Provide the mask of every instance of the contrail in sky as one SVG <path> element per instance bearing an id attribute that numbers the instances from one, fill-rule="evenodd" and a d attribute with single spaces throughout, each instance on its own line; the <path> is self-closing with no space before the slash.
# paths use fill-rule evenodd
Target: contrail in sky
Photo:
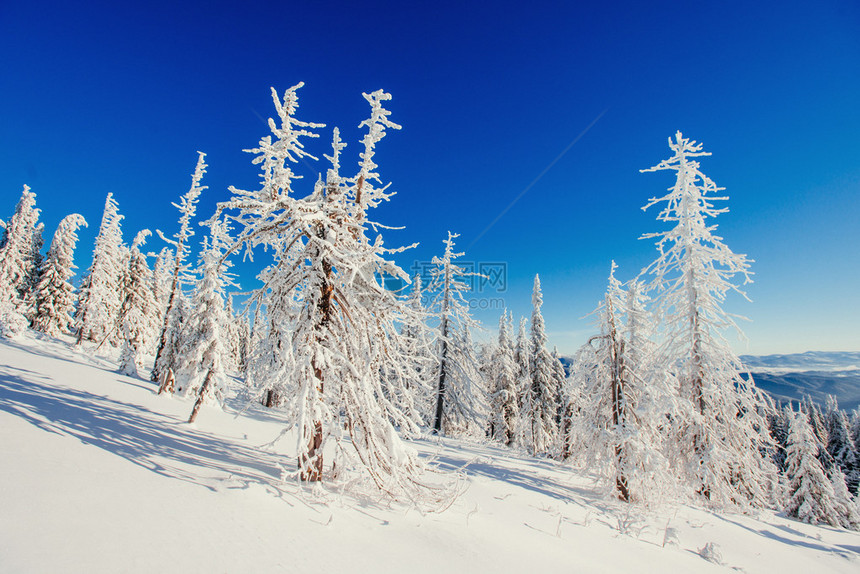
<path id="1" fill-rule="evenodd" d="M 478 235 L 466 248 L 467 251 L 476 243 L 506 214 L 535 184 L 565 155 L 605 114 L 609 108 L 607 108 L 600 113 L 591 123 L 576 136 L 552 162 L 546 166 L 534 180 L 524 188 L 490 224 L 485 228 Z"/>

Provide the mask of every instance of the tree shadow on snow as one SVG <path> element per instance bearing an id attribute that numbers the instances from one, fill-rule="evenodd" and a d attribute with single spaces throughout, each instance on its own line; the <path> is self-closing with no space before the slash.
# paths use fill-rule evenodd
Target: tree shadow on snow
<path id="1" fill-rule="evenodd" d="M 567 472 L 557 462 L 525 456 L 521 457 L 510 451 L 493 445 L 482 445 L 473 447 L 465 443 L 458 443 L 456 448 L 447 448 L 444 453 L 440 452 L 430 455 L 432 462 L 441 471 L 460 472 L 468 476 L 476 476 L 488 478 L 531 491 L 565 502 L 582 504 L 584 499 L 593 498 L 594 493 L 589 490 L 563 484 L 561 480 L 552 480 L 550 474 Z M 425 439 L 425 445 L 431 450 L 435 439 Z M 506 461 L 503 465 L 498 464 L 500 460 Z"/>
<path id="2" fill-rule="evenodd" d="M 45 431 L 76 438 L 85 444 L 95 446 L 158 474 L 202 486 L 215 492 L 223 488 L 247 488 L 253 484 L 261 484 L 283 498 L 281 467 L 289 462 L 284 456 L 251 448 L 213 436 L 144 407 L 116 400 L 89 392 L 43 384 L 44 376 L 0 364 L 0 409 L 20 418 Z"/>
<path id="3" fill-rule="evenodd" d="M 787 537 L 776 532 L 768 528 L 753 528 L 725 516 L 714 514 L 714 516 L 724 521 L 766 538 L 791 546 L 803 547 L 812 550 L 834 554 L 846 557 L 846 553 L 851 553 L 856 555 L 860 555 L 860 547 L 845 545 L 829 545 L 799 531 L 786 526 L 776 525 L 768 525 L 785 532 L 794 537 L 791 538 Z"/>

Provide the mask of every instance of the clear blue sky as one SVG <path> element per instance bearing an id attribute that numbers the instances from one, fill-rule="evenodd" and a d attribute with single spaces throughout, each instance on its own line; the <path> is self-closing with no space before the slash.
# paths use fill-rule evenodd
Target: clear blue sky
<path id="1" fill-rule="evenodd" d="M 403 268 L 440 252 L 447 229 L 461 233 L 467 261 L 507 263 L 508 287 L 503 296 L 516 314 L 529 314 L 533 274 L 541 273 L 550 340 L 564 352 L 573 352 L 592 329 L 586 315 L 603 295 L 611 259 L 618 261 L 620 279 L 633 277 L 657 255 L 652 244 L 637 237 L 663 228 L 639 207 L 673 183 L 669 174 L 638 173 L 669 155 L 666 139 L 679 129 L 715 154 L 703 160 L 703 171 L 728 190 L 731 212 L 718 220 L 720 233 L 731 248 L 756 260 L 750 303 L 732 297 L 727 308 L 753 320 L 743 326 L 751 342 L 738 351 L 757 353 L 860 349 L 860 6 L 855 2 L 621 2 L 585 8 L 572 2 L 365 2 L 151 3 L 145 6 L 94 2 L 0 2 L 0 218 L 9 216 L 25 182 L 36 192 L 49 238 L 62 215 L 80 211 L 91 224 L 81 235 L 78 260 L 82 272 L 87 265 L 105 194 L 112 190 L 124 215 L 127 241 L 143 226 L 174 232 L 177 214 L 170 203 L 187 190 L 198 149 L 207 153 L 210 166 L 201 214 L 228 197 L 227 185 L 252 188 L 259 172 L 242 151 L 268 132 L 263 120 L 274 114 L 268 87 L 283 89 L 304 80 L 299 118 L 328 124 L 310 151 L 326 153 L 332 126 L 340 126 L 348 143 L 347 162 L 357 161 L 358 124 L 368 111 L 360 92 L 383 88 L 393 94 L 392 119 L 404 125 L 379 144 L 380 172 L 399 194 L 375 215 L 378 221 L 407 228 L 385 234 L 388 245 L 421 242 L 421 247 L 399 258 Z M 475 243 L 477 236 L 599 116 L 599 120 Z M 476 313 L 494 329 L 498 311 Z M 305 168 L 309 186 L 316 174 Z"/>

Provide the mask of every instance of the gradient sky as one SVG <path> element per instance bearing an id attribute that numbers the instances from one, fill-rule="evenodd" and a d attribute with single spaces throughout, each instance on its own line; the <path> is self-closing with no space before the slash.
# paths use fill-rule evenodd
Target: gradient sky
<path id="1" fill-rule="evenodd" d="M 399 194 L 375 213 L 375 220 L 407 229 L 385 233 L 388 246 L 420 241 L 420 247 L 397 258 L 405 269 L 440 252 L 447 230 L 458 232 L 468 261 L 507 263 L 507 292 L 481 294 L 486 298 L 503 297 L 515 314 L 529 314 L 533 274 L 541 274 L 550 342 L 571 354 L 593 330 L 587 315 L 602 297 L 612 258 L 622 281 L 635 276 L 657 255 L 652 242 L 637 240 L 641 234 L 665 229 L 643 205 L 674 182 L 669 173 L 638 173 L 670 155 L 666 140 L 678 129 L 714 154 L 702 160 L 703 171 L 727 190 L 731 212 L 716 220 L 728 246 L 755 259 L 752 304 L 731 296 L 726 308 L 753 320 L 742 325 L 750 342 L 735 344 L 739 353 L 860 350 L 860 6 L 855 2 L 619 2 L 586 8 L 571 2 L 359 2 L 157 3 L 135 6 L 114 2 L 32 2 L 0 1 L 0 218 L 9 217 L 25 183 L 33 188 L 50 238 L 63 215 L 79 211 L 91 224 L 81 232 L 77 260 L 82 272 L 87 267 L 106 192 L 113 192 L 124 215 L 126 241 L 144 226 L 174 233 L 178 212 L 169 204 L 188 189 L 198 150 L 208 153 L 209 172 L 199 214 L 208 216 L 230 186 L 255 187 L 259 172 L 242 149 L 255 146 L 274 112 L 268 87 L 281 91 L 303 80 L 298 118 L 328 124 L 308 147 L 317 156 L 327 153 L 332 127 L 339 126 L 348 144 L 343 165 L 356 166 L 360 124 L 369 109 L 360 93 L 382 88 L 393 94 L 392 119 L 404 126 L 381 142 L 376 157 L 381 175 Z M 499 311 L 478 311 L 475 315 L 494 330 Z M 301 167 L 309 186 L 325 165 Z M 241 266 L 244 288 L 254 287 L 251 266 Z M 481 234 L 518 195 L 520 199 L 485 234 Z"/>

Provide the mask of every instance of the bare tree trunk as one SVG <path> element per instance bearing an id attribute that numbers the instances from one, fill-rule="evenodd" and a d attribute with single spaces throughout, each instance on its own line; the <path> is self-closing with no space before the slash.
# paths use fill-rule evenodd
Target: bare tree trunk
<path id="1" fill-rule="evenodd" d="M 266 408 L 272 408 L 278 405 L 279 400 L 279 396 L 275 389 L 268 389 L 266 393 L 266 397 L 263 403 Z"/>
<path id="2" fill-rule="evenodd" d="M 624 399 L 623 362 L 623 342 L 618 340 L 611 297 L 608 294 L 606 298 L 607 312 L 609 319 L 609 338 L 612 412 L 612 422 L 617 434 L 626 423 L 623 403 Z M 617 442 L 614 448 L 616 460 L 616 486 L 619 498 L 624 501 L 629 501 L 627 478 L 621 468 L 625 464 L 626 455 L 621 444 Z"/>
<path id="3" fill-rule="evenodd" d="M 200 408 L 204 402 L 204 398 L 211 384 L 211 382 L 214 377 L 214 370 L 210 369 L 199 392 L 199 393 L 188 422 L 193 423 L 197 416 Z"/>
<path id="4" fill-rule="evenodd" d="M 156 381 L 160 379 L 161 374 L 159 371 L 159 362 L 166 346 L 170 314 L 173 308 L 178 285 L 179 265 L 179 254 L 182 246 L 177 248 L 177 256 L 171 288 L 171 292 L 169 298 L 159 339 L 159 344 L 157 348 L 155 359 L 150 377 L 151 381 Z"/>

